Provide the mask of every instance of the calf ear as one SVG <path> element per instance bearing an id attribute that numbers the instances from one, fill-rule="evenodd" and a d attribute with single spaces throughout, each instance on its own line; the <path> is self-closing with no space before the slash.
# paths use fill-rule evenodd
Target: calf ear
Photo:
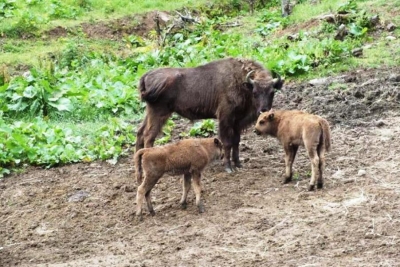
<path id="1" fill-rule="evenodd" d="M 274 118 L 274 113 L 270 113 L 272 114 L 269 114 L 268 119 L 270 121 L 272 121 Z"/>
<path id="2" fill-rule="evenodd" d="M 218 138 L 214 138 L 214 144 L 217 146 L 219 146 L 221 143 L 219 139 Z"/>

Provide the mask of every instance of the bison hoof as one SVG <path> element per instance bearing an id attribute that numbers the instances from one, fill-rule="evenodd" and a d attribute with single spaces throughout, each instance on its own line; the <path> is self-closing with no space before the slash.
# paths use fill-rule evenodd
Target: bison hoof
<path id="1" fill-rule="evenodd" d="M 183 203 L 181 203 L 181 209 L 186 210 L 187 208 L 187 203 L 185 202 Z"/>
<path id="2" fill-rule="evenodd" d="M 243 167 L 241 163 L 240 162 L 236 162 L 235 165 L 236 168 L 242 168 Z"/>
<path id="3" fill-rule="evenodd" d="M 323 187 L 323 183 L 317 183 L 317 187 L 318 189 L 322 189 Z"/>
<path id="4" fill-rule="evenodd" d="M 151 216 L 155 216 L 155 211 L 154 210 L 150 210 L 149 212 Z"/>
<path id="5" fill-rule="evenodd" d="M 315 191 L 314 190 L 315 185 L 309 185 L 309 189 L 307 190 L 311 191 Z"/>
<path id="6" fill-rule="evenodd" d="M 282 184 L 286 184 L 291 182 L 292 180 L 292 179 L 290 176 L 289 178 L 285 178 L 282 183 Z"/>

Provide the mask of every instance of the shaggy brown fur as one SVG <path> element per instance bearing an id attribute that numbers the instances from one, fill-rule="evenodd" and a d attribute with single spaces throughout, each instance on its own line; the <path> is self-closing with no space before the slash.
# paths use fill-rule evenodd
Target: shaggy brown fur
<path id="1" fill-rule="evenodd" d="M 297 110 L 279 110 L 275 111 L 271 111 L 260 114 L 254 131 L 258 134 L 265 134 L 277 137 L 284 147 L 286 169 L 284 183 L 289 183 L 292 179 L 292 166 L 299 146 L 305 146 L 312 164 L 312 173 L 309 188 L 310 191 L 314 190 L 316 179 L 316 173 L 318 169 L 317 188 L 323 188 L 323 173 L 325 166 L 325 152 L 330 150 L 331 142 L 331 136 L 328 122 L 324 119 L 316 115 L 310 114 Z"/>
<path id="2" fill-rule="evenodd" d="M 191 183 L 191 178 L 196 197 L 196 203 L 201 214 L 204 210 L 201 198 L 201 191 L 200 180 L 203 169 L 213 160 L 222 156 L 222 144 L 220 140 L 216 138 L 204 138 L 202 139 L 188 139 L 180 141 L 176 143 L 163 146 L 141 149 L 134 155 L 134 159 L 136 172 L 136 178 L 139 185 L 137 192 L 137 216 L 141 219 L 143 199 L 146 198 L 148 209 L 151 215 L 155 214 L 151 201 L 150 193 L 153 187 L 163 175 L 165 173 L 172 175 L 184 175 L 183 189 L 183 193 L 181 201 L 182 208 L 186 208 L 187 204 L 187 196 Z"/>
<path id="3" fill-rule="evenodd" d="M 157 136 L 165 123 L 173 112 L 191 120 L 210 118 L 217 118 L 219 122 L 219 136 L 224 145 L 224 164 L 227 172 L 232 172 L 231 157 L 236 167 L 242 167 L 239 158 L 240 133 L 257 119 L 259 112 L 270 110 L 272 106 L 275 89 L 280 89 L 284 83 L 279 76 L 274 79 L 271 72 L 255 61 L 244 59 L 227 58 L 221 60 L 217 60 L 204 65 L 192 68 L 161 68 L 149 71 L 141 77 L 138 88 L 142 99 L 147 103 L 145 118 L 137 133 L 136 151 L 144 147 L 152 147 Z"/>

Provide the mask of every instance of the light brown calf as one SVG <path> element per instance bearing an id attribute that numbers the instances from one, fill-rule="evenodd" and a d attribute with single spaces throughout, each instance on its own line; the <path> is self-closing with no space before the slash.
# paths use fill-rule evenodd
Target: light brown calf
<path id="1" fill-rule="evenodd" d="M 255 131 L 258 135 L 263 134 L 270 135 L 277 138 L 282 144 L 284 148 L 286 169 L 284 183 L 289 183 L 292 179 L 292 166 L 299 146 L 305 146 L 312 165 L 311 164 L 312 173 L 309 188 L 311 192 L 314 188 L 318 169 L 317 188 L 323 188 L 323 173 L 325 166 L 325 152 L 330 150 L 331 143 L 330 130 L 328 122 L 319 116 L 307 113 L 297 110 L 271 110 L 260 114 L 255 127 Z"/>
<path id="2" fill-rule="evenodd" d="M 163 146 L 140 149 L 134 156 L 137 181 L 139 185 L 137 192 L 137 208 L 136 215 L 142 220 L 142 209 L 143 199 L 146 198 L 148 209 L 151 215 L 155 215 L 151 200 L 150 193 L 153 187 L 163 175 L 165 173 L 172 175 L 184 175 L 183 190 L 183 194 L 180 202 L 183 209 L 187 207 L 187 195 L 191 185 L 191 179 L 193 179 L 193 185 L 196 197 L 196 204 L 200 213 L 204 212 L 204 208 L 201 199 L 201 188 L 200 184 L 201 174 L 204 168 L 214 159 L 221 158 L 223 149 L 221 141 L 216 138 L 202 138 L 198 139 L 186 139 L 173 144 Z"/>

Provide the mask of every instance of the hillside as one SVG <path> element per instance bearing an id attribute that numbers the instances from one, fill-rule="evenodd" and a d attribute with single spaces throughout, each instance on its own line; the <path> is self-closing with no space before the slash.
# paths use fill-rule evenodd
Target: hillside
<path id="1" fill-rule="evenodd" d="M 400 147 L 396 141 L 400 131 L 400 5 L 396 0 L 332 1 L 298 1 L 289 17 L 282 19 L 277 1 L 257 1 L 253 15 L 246 1 L 146 1 L 77 1 L 73 3 L 52 0 L 16 1 L 6 0 L 0 22 L 0 176 L 0 266 L 7 266 L 364 266 L 396 266 L 399 261 L 400 200 L 398 179 Z M 310 175 L 310 161 L 301 147 L 294 164 L 294 182 L 281 185 L 284 173 L 284 155 L 282 147 L 275 139 L 255 135 L 251 128 L 243 135 L 240 147 L 244 167 L 231 174 L 225 173 L 221 162 L 215 162 L 206 169 L 202 181 L 206 213 L 199 215 L 194 204 L 194 194 L 190 190 L 188 210 L 179 209 L 182 186 L 179 177 L 164 176 L 153 190 L 152 196 L 156 214 L 153 218 L 145 211 L 142 223 L 134 217 L 136 192 L 135 170 L 132 161 L 135 132 L 143 117 L 144 104 L 139 101 L 136 87 L 139 79 L 146 71 L 163 66 L 194 66 L 229 56 L 255 59 L 285 78 L 284 88 L 275 95 L 274 109 L 301 109 L 325 117 L 331 125 L 333 144 L 326 160 L 325 189 L 307 192 Z M 214 134 L 218 129 L 214 120 L 192 122 L 174 115 L 168 122 L 158 140 L 158 146 L 189 136 L 198 137 Z M 157 20 L 162 33 L 157 33 Z M 21 20 L 29 23 L 21 27 Z"/>

